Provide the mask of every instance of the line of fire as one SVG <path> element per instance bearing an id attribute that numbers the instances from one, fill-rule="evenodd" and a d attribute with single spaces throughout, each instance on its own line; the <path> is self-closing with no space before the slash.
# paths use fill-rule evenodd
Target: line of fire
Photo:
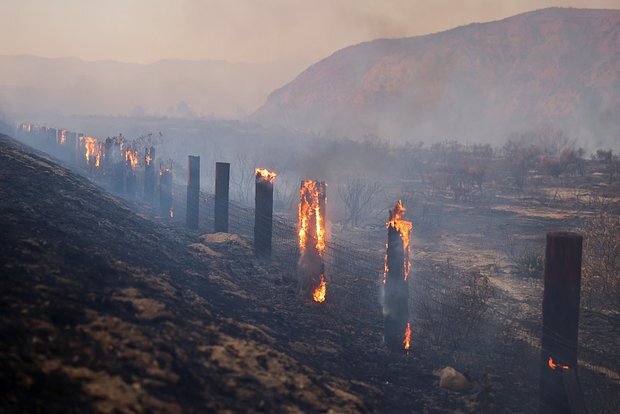
<path id="1" fill-rule="evenodd" d="M 19 126 L 20 133 L 39 140 L 38 145 L 50 150 L 50 145 L 57 148 L 51 152 L 75 163 L 91 174 L 104 179 L 114 191 L 130 199 L 137 199 L 140 192 L 145 203 L 155 209 L 157 216 L 172 224 L 175 217 L 173 163 L 156 157 L 156 148 L 152 145 L 129 140 L 122 136 L 100 140 L 91 136 L 62 129 L 48 128 L 24 123 Z M 297 234 L 298 252 L 297 271 L 300 295 L 306 300 L 319 304 L 326 303 L 330 297 L 326 267 L 325 251 L 328 244 L 326 182 L 314 180 L 301 180 L 297 210 Z M 384 338 L 387 348 L 393 351 L 410 351 L 411 330 L 408 305 L 408 280 L 411 268 L 410 251 L 410 235 L 413 223 L 404 219 L 405 209 L 400 199 L 390 211 L 387 223 L 388 240 L 384 266 L 383 283 Z M 278 173 L 264 168 L 255 168 L 254 247 L 257 256 L 270 259 L 272 250 L 274 184 Z M 229 201 L 230 163 L 217 162 L 216 166 L 214 208 L 214 232 L 229 232 Z M 187 180 L 186 228 L 194 230 L 199 229 L 200 157 L 189 155 L 188 159 Z M 139 168 L 144 170 L 142 179 L 138 173 Z"/>
<path id="2" fill-rule="evenodd" d="M 543 412 L 564 412 L 565 407 L 583 409 L 583 401 L 576 399 L 570 390 L 578 389 L 576 370 L 578 362 L 578 327 L 581 279 L 582 236 L 575 233 L 552 232 L 547 234 L 544 275 L 543 328 L 540 361 L 541 408 Z M 173 163 L 156 157 L 153 145 L 128 140 L 121 136 L 100 140 L 88 135 L 62 129 L 48 128 L 25 123 L 19 126 L 19 134 L 43 150 L 75 165 L 106 182 L 113 190 L 129 199 L 137 199 L 141 192 L 143 201 L 158 213 L 158 217 L 171 224 L 174 218 L 174 196 Z M 406 208 L 399 199 L 389 213 L 387 223 L 387 241 L 383 266 L 382 293 L 384 343 L 389 352 L 409 355 L 412 350 L 412 326 L 409 307 L 409 298 L 412 263 L 411 244 L 413 223 L 405 219 Z M 329 288 L 335 276 L 326 272 L 326 249 L 330 248 L 327 220 L 327 184 L 323 181 L 307 179 L 301 181 L 297 206 L 297 222 L 295 238 L 298 253 L 296 269 L 300 296 L 308 303 L 327 304 L 338 299 Z M 277 173 L 264 168 L 256 168 L 254 172 L 255 184 L 254 228 L 254 249 L 257 257 L 271 259 L 272 252 L 274 188 Z M 229 201 L 230 163 L 217 162 L 215 167 L 215 188 L 213 212 L 215 232 L 229 233 Z M 188 156 L 186 227 L 191 230 L 200 230 L 200 156 Z M 142 179 L 138 171 L 141 167 L 144 172 Z M 160 171 L 156 175 L 156 164 Z"/>

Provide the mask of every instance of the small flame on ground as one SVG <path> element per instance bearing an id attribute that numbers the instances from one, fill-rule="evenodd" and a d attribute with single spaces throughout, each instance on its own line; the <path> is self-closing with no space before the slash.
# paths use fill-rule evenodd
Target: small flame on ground
<path id="1" fill-rule="evenodd" d="M 386 225 L 387 228 L 391 227 L 397 230 L 401 236 L 403 242 L 404 256 L 404 279 L 407 280 L 408 278 L 411 266 L 410 255 L 410 233 L 412 229 L 412 222 L 403 219 L 403 216 L 406 211 L 402 203 L 402 200 L 398 200 L 393 210 L 389 210 L 389 219 Z M 387 258 L 387 252 L 384 268 L 384 283 L 385 285 L 386 275 L 388 271 Z"/>
<path id="2" fill-rule="evenodd" d="M 151 154 L 150 150 L 147 150 L 145 157 L 145 161 L 147 166 L 150 166 L 150 164 L 152 160 Z"/>
<path id="3" fill-rule="evenodd" d="M 566 370 L 570 369 L 569 368 L 567 365 L 563 365 L 558 363 L 555 363 L 552 358 L 553 357 L 549 357 L 548 362 L 549 367 L 552 369 L 560 368 Z"/>
<path id="4" fill-rule="evenodd" d="M 314 301 L 321 303 L 325 301 L 326 295 L 326 284 L 325 280 L 324 275 L 321 275 L 321 280 L 319 285 L 315 290 L 313 294 L 313 297 Z"/>
<path id="5" fill-rule="evenodd" d="M 409 351 L 410 349 L 410 344 L 411 330 L 410 323 L 408 322 L 404 336 L 403 345 L 404 350 Z"/>
<path id="6" fill-rule="evenodd" d="M 263 168 L 256 168 L 255 172 L 256 176 L 256 178 L 259 178 L 265 181 L 272 183 L 274 182 L 277 175 L 276 173 Z"/>

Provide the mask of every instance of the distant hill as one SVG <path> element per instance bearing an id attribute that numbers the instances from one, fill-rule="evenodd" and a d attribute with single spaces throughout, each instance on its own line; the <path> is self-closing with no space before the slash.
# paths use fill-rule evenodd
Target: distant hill
<path id="1" fill-rule="evenodd" d="M 570 136 L 590 141 L 592 145 L 618 144 L 620 124 L 620 10 L 600 10 L 552 8 L 522 14 L 499 21 L 481 24 L 476 23 L 439 33 L 402 39 L 377 40 L 345 48 L 308 68 L 290 83 L 272 93 L 265 104 L 251 118 L 260 122 L 285 125 L 314 132 L 358 136 L 374 134 L 391 139 L 421 139 L 427 142 L 448 139 L 490 142 L 505 138 L 508 133 L 544 124 L 564 129 Z"/>
<path id="2" fill-rule="evenodd" d="M 12 113 L 46 113 L 87 115 L 159 115 L 184 117 L 207 116 L 230 118 L 242 117 L 252 112 L 262 104 L 270 91 L 289 81 L 307 65 L 300 63 L 249 64 L 207 60 L 196 61 L 164 60 L 148 65 L 107 61 L 86 62 L 75 58 L 59 58 L 53 59 L 30 56 L 0 56 L 0 111 Z"/>

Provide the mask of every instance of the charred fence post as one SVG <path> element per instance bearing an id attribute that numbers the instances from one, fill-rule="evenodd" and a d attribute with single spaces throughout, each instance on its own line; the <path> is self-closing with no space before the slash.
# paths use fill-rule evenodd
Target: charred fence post
<path id="1" fill-rule="evenodd" d="M 155 159 L 155 147 L 145 148 L 145 165 L 144 188 L 144 197 L 146 202 L 152 205 L 154 204 L 155 194 L 155 183 L 156 179 L 154 167 Z"/>
<path id="2" fill-rule="evenodd" d="M 326 200 L 326 188 L 325 183 L 311 180 L 302 180 L 300 187 L 300 198 L 298 208 L 298 230 L 300 255 L 298 265 L 300 293 L 305 297 L 311 297 L 316 302 L 324 302 L 326 298 L 326 291 L 325 268 L 323 254 L 325 248 Z"/>
<path id="3" fill-rule="evenodd" d="M 409 299 L 408 278 L 410 265 L 409 256 L 409 239 L 412 226 L 411 222 L 403 220 L 404 208 L 400 199 L 394 208 L 389 211 L 389 219 L 387 223 L 388 239 L 385 263 L 383 308 L 384 320 L 384 338 L 387 348 L 391 351 L 396 352 L 409 349 L 409 338 L 410 332 L 408 303 Z"/>
<path id="4" fill-rule="evenodd" d="M 586 412 L 577 377 L 578 347 L 578 326 L 580 302 L 582 247 L 582 236 L 576 233 L 566 232 L 549 232 L 546 239 L 543 308 L 543 325 L 541 359 L 540 400 L 540 413 L 567 413 Z"/>
<path id="5" fill-rule="evenodd" d="M 199 204 L 200 182 L 200 156 L 188 156 L 188 171 L 187 192 L 186 215 L 186 226 L 190 229 L 198 229 L 199 217 Z"/>
<path id="6" fill-rule="evenodd" d="M 229 190 L 230 168 L 230 163 L 216 162 L 215 192 L 214 227 L 215 232 L 228 232 L 229 216 Z"/>
<path id="7" fill-rule="evenodd" d="M 160 214 L 162 218 L 169 217 L 171 220 L 173 217 L 173 211 L 172 206 L 173 202 L 172 187 L 172 167 L 168 168 L 161 166 L 160 169 L 160 184 L 159 193 Z"/>
<path id="8" fill-rule="evenodd" d="M 258 168 L 255 173 L 255 212 L 254 235 L 255 254 L 270 258 L 272 250 L 272 235 L 273 213 L 273 187 L 276 174 L 265 169 Z"/>

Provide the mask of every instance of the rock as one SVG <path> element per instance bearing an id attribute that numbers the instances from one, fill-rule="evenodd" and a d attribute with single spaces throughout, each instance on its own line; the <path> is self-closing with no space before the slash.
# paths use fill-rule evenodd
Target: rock
<path id="1" fill-rule="evenodd" d="M 439 387 L 458 392 L 462 392 L 470 390 L 473 386 L 472 382 L 464 375 L 455 369 L 451 367 L 447 366 L 447 367 L 434 371 L 433 374 L 439 377 Z"/>

